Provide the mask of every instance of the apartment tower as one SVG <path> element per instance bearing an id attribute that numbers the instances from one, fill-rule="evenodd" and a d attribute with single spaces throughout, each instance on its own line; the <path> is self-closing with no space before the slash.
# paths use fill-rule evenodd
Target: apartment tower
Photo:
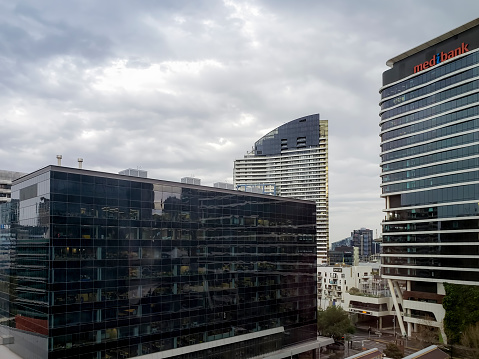
<path id="1" fill-rule="evenodd" d="M 327 263 L 327 251 L 329 247 L 328 175 L 328 122 L 320 119 L 320 114 L 314 114 L 293 120 L 276 128 L 255 142 L 253 149 L 245 155 L 243 159 L 234 160 L 234 184 L 237 189 L 254 192 L 258 192 L 300 199 L 310 200 L 316 202 L 317 238 L 317 251 L 318 263 Z"/>

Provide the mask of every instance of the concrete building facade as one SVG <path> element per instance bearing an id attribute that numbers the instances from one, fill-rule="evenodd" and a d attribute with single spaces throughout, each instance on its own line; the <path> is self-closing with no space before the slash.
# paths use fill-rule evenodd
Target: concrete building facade
<path id="1" fill-rule="evenodd" d="M 0 204 L 2 203 L 9 202 L 11 198 L 11 190 L 12 182 L 17 179 L 25 175 L 25 173 L 18 172 L 14 171 L 0 170 Z"/>
<path id="2" fill-rule="evenodd" d="M 379 263 L 364 264 L 352 266 L 345 265 L 325 266 L 318 267 L 318 308 L 325 309 L 332 305 L 341 307 L 353 315 L 357 316 L 361 320 L 377 323 L 377 329 L 382 329 L 384 318 L 391 320 L 392 316 L 395 314 L 392 299 L 386 281 L 380 277 Z"/>

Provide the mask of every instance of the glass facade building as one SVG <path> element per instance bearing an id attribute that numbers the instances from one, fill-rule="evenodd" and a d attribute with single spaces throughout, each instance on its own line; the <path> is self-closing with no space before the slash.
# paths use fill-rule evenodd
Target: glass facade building
<path id="1" fill-rule="evenodd" d="M 402 312 L 407 328 L 398 317 L 402 330 L 410 335 L 417 330 L 420 323 L 437 328 L 442 332 L 444 282 L 479 285 L 479 215 L 478 211 L 479 181 L 479 20 L 475 20 L 387 61 L 392 68 L 383 73 L 383 85 L 381 89 L 380 116 L 382 196 L 385 200 L 385 218 L 383 223 L 382 264 L 382 275 L 399 291 L 398 279 L 406 282 L 406 290 L 396 304 L 398 313 Z M 427 308 L 417 302 L 428 302 Z"/>
<path id="2" fill-rule="evenodd" d="M 313 114 L 289 122 L 271 131 L 256 142 L 252 151 L 246 154 L 243 159 L 234 160 L 234 185 L 239 189 L 268 193 L 286 197 L 311 200 L 316 202 L 317 223 L 317 255 L 319 263 L 327 263 L 327 251 L 329 247 L 328 166 L 328 122 L 320 119 L 319 114 Z"/>
<path id="3" fill-rule="evenodd" d="M 373 241 L 373 230 L 362 228 L 357 230 L 353 230 L 351 233 L 351 239 L 353 247 L 357 247 L 359 250 L 359 258 L 365 261 L 369 261 L 370 257 L 379 253 L 379 244 Z"/>
<path id="4" fill-rule="evenodd" d="M 134 177 L 53 166 L 48 166 L 13 182 L 12 201 L 0 207 L 1 235 L 0 297 L 1 331 L 6 330 L 15 337 L 14 351 L 28 358 L 127 358 L 143 355 L 147 358 L 156 358 L 153 353 L 162 351 L 162 358 L 246 358 L 281 349 L 286 346 L 316 340 L 316 279 L 315 206 L 313 202 Z"/>

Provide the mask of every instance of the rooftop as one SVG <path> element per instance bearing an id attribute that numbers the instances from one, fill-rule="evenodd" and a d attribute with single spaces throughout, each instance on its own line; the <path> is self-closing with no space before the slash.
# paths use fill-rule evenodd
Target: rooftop
<path id="1" fill-rule="evenodd" d="M 410 355 L 403 358 L 404 359 L 414 359 L 418 358 L 427 359 L 446 359 L 450 356 L 449 355 L 442 351 L 435 345 L 430 346 Z"/>
<path id="2" fill-rule="evenodd" d="M 394 63 L 398 62 L 427 48 L 435 45 L 443 41 L 461 33 L 469 29 L 479 25 L 479 17 L 469 22 L 454 29 L 439 36 L 416 47 L 405 52 L 387 61 L 386 65 L 393 68 Z"/>

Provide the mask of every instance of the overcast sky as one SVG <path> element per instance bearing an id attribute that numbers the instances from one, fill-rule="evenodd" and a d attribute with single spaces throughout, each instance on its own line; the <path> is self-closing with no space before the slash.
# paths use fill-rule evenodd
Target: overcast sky
<path id="1" fill-rule="evenodd" d="M 56 154 L 63 154 L 63 165 L 77 167 L 76 158 L 83 157 L 85 169 L 115 172 L 128 168 L 140 168 L 148 171 L 148 177 L 177 181 L 184 176 L 198 176 L 206 186 L 218 181 L 232 182 L 233 161 L 250 150 L 255 141 L 272 129 L 298 117 L 316 113 L 329 122 L 330 242 L 349 237 L 351 230 L 366 227 L 380 232 L 383 204 L 379 196 L 379 88 L 387 60 L 479 16 L 479 0 L 383 1 L 262 0 L 254 1 L 213 0 L 97 1 L 22 1 L 0 0 L 0 114 L 1 118 L 0 169 L 30 172 L 56 162 Z"/>

